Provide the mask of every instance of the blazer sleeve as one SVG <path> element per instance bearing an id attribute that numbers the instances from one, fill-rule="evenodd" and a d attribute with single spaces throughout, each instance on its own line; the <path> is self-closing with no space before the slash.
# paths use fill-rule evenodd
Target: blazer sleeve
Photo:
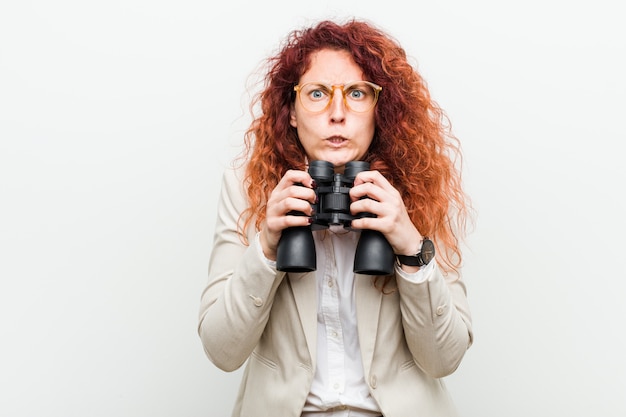
<path id="1" fill-rule="evenodd" d="M 400 303 L 402 322 L 405 333 L 407 344 L 417 365 L 426 373 L 435 378 L 445 377 L 456 370 L 473 340 L 473 335 L 470 311 L 468 303 L 465 284 L 460 276 L 445 277 L 437 266 L 431 278 L 421 283 L 417 283 L 398 277 L 398 286 L 400 293 Z"/>
<path id="2" fill-rule="evenodd" d="M 253 232 L 248 233 L 248 242 L 244 243 L 243 238 L 237 229 L 238 221 L 241 213 L 247 205 L 240 171 L 227 170 L 223 176 L 219 200 L 213 245 L 209 261 L 208 282 L 201 295 L 198 330 L 206 355 L 219 368 L 226 371 L 232 371 L 239 368 L 250 355 L 259 341 L 269 317 L 274 295 L 285 274 L 270 267 L 262 256 Z"/>

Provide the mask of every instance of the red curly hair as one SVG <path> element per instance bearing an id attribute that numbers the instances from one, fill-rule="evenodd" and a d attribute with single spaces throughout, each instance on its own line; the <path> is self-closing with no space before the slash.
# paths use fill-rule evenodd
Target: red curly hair
<path id="1" fill-rule="evenodd" d="M 404 49 L 390 36 L 369 23 L 352 19 L 342 24 L 330 21 L 323 21 L 312 27 L 291 32 L 277 55 L 268 59 L 263 91 L 255 96 L 250 107 L 254 117 L 254 110 L 260 103 L 260 114 L 255 117 L 245 135 L 245 150 L 241 158 L 247 163 L 246 170 L 247 195 L 250 207 L 242 214 L 241 235 L 253 222 L 258 231 L 265 217 L 266 204 L 270 194 L 288 169 L 305 169 L 306 156 L 295 129 L 289 122 L 290 109 L 295 99 L 294 87 L 309 67 L 312 53 L 322 49 L 343 50 L 349 52 L 366 77 L 383 88 L 375 110 L 376 129 L 372 143 L 364 159 L 370 163 L 372 168 L 381 172 L 401 194 L 409 214 L 420 233 L 433 239 L 442 252 L 445 269 L 457 271 L 461 264 L 460 237 L 465 228 L 469 204 L 461 185 L 461 176 L 456 163 L 461 161 L 459 141 L 451 133 L 449 120 L 440 107 L 432 100 L 424 80 L 408 61 Z"/>

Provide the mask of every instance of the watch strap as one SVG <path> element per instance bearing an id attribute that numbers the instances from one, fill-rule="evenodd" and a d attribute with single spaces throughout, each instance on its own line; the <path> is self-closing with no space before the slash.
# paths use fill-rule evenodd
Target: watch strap
<path id="1" fill-rule="evenodd" d="M 425 261 L 424 263 L 421 253 L 421 252 L 415 255 L 396 255 L 397 258 L 399 263 L 403 265 L 412 266 L 416 266 L 420 267 L 425 265 Z"/>
<path id="2" fill-rule="evenodd" d="M 409 266 L 416 266 L 420 267 L 428 264 L 434 257 L 435 250 L 433 242 L 428 238 L 426 236 L 422 242 L 422 246 L 420 252 L 414 255 L 396 255 L 397 261 L 401 264 Z"/>

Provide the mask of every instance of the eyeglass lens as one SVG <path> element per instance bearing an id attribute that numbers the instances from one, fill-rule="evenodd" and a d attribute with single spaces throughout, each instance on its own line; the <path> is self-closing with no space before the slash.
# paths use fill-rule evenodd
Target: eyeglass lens
<path id="1" fill-rule="evenodd" d="M 357 82 L 341 86 L 331 86 L 320 83 L 308 83 L 303 85 L 299 88 L 301 104 L 308 110 L 312 112 L 318 112 L 324 110 L 329 104 L 336 90 L 341 89 L 344 99 L 345 104 L 352 110 L 356 112 L 365 112 L 371 109 L 374 105 L 377 99 L 378 92 L 374 86 L 364 82 Z"/>

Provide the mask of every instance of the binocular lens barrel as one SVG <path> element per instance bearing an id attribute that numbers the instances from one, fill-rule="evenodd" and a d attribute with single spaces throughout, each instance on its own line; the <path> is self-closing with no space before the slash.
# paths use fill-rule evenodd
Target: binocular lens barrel
<path id="1" fill-rule="evenodd" d="M 351 161 L 346 164 L 344 171 L 344 175 L 350 182 L 354 182 L 355 177 L 356 178 L 357 174 L 363 171 L 367 171 L 371 168 L 369 162 L 361 161 Z"/>
<path id="2" fill-rule="evenodd" d="M 315 160 L 310 162 L 308 171 L 312 178 L 319 182 L 328 182 L 332 181 L 334 174 L 334 166 L 331 162 Z"/>

